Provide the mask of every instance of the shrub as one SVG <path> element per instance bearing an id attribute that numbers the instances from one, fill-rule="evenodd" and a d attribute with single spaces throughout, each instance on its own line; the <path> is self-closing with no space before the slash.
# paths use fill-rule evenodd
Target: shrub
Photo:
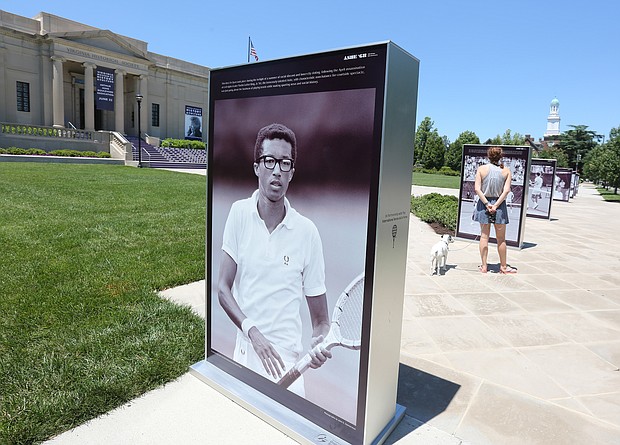
<path id="1" fill-rule="evenodd" d="M 59 150 L 54 150 L 49 152 L 49 154 L 55 156 L 72 157 L 76 157 L 82 155 L 80 154 L 82 153 L 75 150 L 61 149 Z"/>
<path id="2" fill-rule="evenodd" d="M 41 149 L 35 148 L 31 148 L 26 150 L 26 154 L 29 155 L 46 155 L 47 153 L 46 151 Z"/>
<path id="3" fill-rule="evenodd" d="M 427 223 L 438 223 L 451 230 L 456 230 L 457 217 L 458 211 L 458 201 L 457 197 L 450 195 L 442 195 L 438 193 L 431 193 L 418 197 L 412 196 L 411 201 L 411 212 L 423 221 Z"/>
<path id="4" fill-rule="evenodd" d="M 200 141 L 184 139 L 179 139 L 165 138 L 161 144 L 162 148 L 182 148 L 199 149 L 203 150 L 206 149 L 206 145 L 204 142 Z"/>
<path id="5" fill-rule="evenodd" d="M 447 166 L 442 166 L 438 172 L 440 174 L 441 174 L 449 176 L 460 176 L 460 172 L 458 172 L 454 170 Z"/>
<path id="6" fill-rule="evenodd" d="M 460 176 L 460 172 L 453 170 L 447 166 L 442 167 L 438 170 L 434 168 L 429 169 L 417 166 L 414 166 L 412 172 L 417 172 L 429 174 L 439 174 L 449 176 Z"/>
<path id="7" fill-rule="evenodd" d="M 9 147 L 7 148 L 0 148 L 0 154 L 21 155 L 36 155 L 43 156 L 48 155 L 70 157 L 86 157 L 107 158 L 111 158 L 110 153 L 106 152 L 84 151 L 63 149 L 61 150 L 55 150 L 48 153 L 44 149 L 32 148 L 27 149 L 15 147 Z"/>
<path id="8" fill-rule="evenodd" d="M 27 153 L 26 149 L 14 147 L 10 147 L 6 149 L 6 154 L 17 155 L 26 155 Z"/>

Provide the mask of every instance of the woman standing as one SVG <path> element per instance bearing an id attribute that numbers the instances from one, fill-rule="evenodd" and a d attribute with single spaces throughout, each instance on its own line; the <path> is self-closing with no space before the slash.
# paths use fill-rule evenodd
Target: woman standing
<path id="1" fill-rule="evenodd" d="M 479 248 L 482 263 L 478 269 L 483 273 L 487 273 L 488 244 L 490 235 L 491 225 L 494 224 L 498 252 L 500 259 L 500 274 L 516 273 L 517 269 L 507 266 L 506 257 L 506 226 L 509 222 L 505 198 L 510 193 L 511 179 L 511 172 L 501 161 L 503 154 L 501 147 L 493 146 L 488 149 L 487 153 L 490 163 L 478 167 L 475 178 L 475 191 L 479 199 L 475 213 L 474 220 L 479 222 L 481 226 L 481 234 Z"/>

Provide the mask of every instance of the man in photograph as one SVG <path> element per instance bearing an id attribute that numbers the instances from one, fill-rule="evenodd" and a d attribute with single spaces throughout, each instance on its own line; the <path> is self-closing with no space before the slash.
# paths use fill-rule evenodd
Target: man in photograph
<path id="1" fill-rule="evenodd" d="M 532 208 L 537 209 L 539 205 L 539 201 L 542 197 L 543 178 L 539 170 L 536 174 L 535 179 L 530 181 L 530 186 L 533 187 L 530 194 L 531 200 L 533 205 Z"/>
<path id="2" fill-rule="evenodd" d="M 225 312 L 238 329 L 233 356 L 235 361 L 269 379 L 276 382 L 292 367 L 306 349 L 310 349 L 312 368 L 319 368 L 332 354 L 323 348 L 314 348 L 326 337 L 330 327 L 325 284 L 325 268 L 321 238 L 314 223 L 297 212 L 289 203 L 286 194 L 295 171 L 297 144 L 294 132 L 282 124 L 271 124 L 259 130 L 255 144 L 253 169 L 258 181 L 258 189 L 249 197 L 232 204 L 224 229 L 221 261 L 218 283 L 218 299 Z M 305 299 L 308 307 L 312 328 L 312 342 L 304 348 L 302 341 L 301 303 Z M 302 397 L 306 394 L 301 376 L 288 388 Z"/>
<path id="3" fill-rule="evenodd" d="M 199 117 L 195 116 L 191 116 L 190 119 L 190 123 L 186 136 L 190 139 L 201 139 L 202 137 L 201 124 L 202 126 L 201 121 Z"/>

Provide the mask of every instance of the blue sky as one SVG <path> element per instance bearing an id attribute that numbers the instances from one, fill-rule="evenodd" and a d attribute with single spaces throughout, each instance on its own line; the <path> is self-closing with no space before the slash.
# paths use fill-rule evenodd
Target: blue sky
<path id="1" fill-rule="evenodd" d="M 391 40 L 420 60 L 420 77 L 417 113 L 419 122 L 426 116 L 430 117 L 441 135 L 446 135 L 452 141 L 464 130 L 474 131 L 483 141 L 507 130 L 536 137 L 543 137 L 551 100 L 556 96 L 560 102 L 561 131 L 582 124 L 607 137 L 611 128 L 620 126 L 620 27 L 617 23 L 620 12 L 620 1 L 594 0 L 587 2 L 548 0 L 471 0 L 417 1 L 317 0 L 310 2 L 274 1 L 219 1 L 148 2 L 134 1 L 0 0 L 0 9 L 30 18 L 43 11 L 147 42 L 149 51 L 214 68 L 247 63 L 248 35 L 252 40 L 261 61 Z"/>

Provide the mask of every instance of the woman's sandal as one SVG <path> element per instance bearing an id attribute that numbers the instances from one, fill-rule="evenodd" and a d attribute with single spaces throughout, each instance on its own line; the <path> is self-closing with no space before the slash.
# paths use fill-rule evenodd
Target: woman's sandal
<path id="1" fill-rule="evenodd" d="M 487 273 L 487 268 L 481 265 L 479 265 L 478 268 L 479 272 L 483 273 Z"/>
<path id="2" fill-rule="evenodd" d="M 502 274 L 516 274 L 518 270 L 515 268 L 508 266 L 507 265 L 506 269 L 502 270 L 501 267 L 499 273 Z"/>

